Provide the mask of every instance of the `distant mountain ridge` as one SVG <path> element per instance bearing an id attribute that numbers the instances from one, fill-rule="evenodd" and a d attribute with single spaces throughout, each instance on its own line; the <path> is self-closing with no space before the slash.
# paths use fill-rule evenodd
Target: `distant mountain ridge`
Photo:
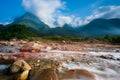
<path id="1" fill-rule="evenodd" d="M 81 29 L 82 33 L 86 34 L 85 35 L 85 36 L 90 37 L 102 36 L 109 35 L 120 35 L 120 19 L 115 18 L 117 19 L 96 19 L 92 21 L 86 25 Z"/>
<path id="2" fill-rule="evenodd" d="M 38 18 L 32 14 L 27 12 L 28 13 L 26 13 L 20 17 L 16 18 L 12 24 L 21 24 L 25 25 L 31 29 L 32 31 L 40 36 L 57 36 L 55 35 L 64 36 L 77 36 L 75 35 L 76 33 L 76 32 L 71 26 L 66 24 L 62 27 L 51 28 L 43 22 Z"/>
<path id="3" fill-rule="evenodd" d="M 29 29 L 40 36 L 53 36 L 57 35 L 61 36 L 65 36 L 80 37 L 96 37 L 108 35 L 120 35 L 120 19 L 116 18 L 117 19 L 96 19 L 85 25 L 81 27 L 81 26 L 74 28 L 70 25 L 66 24 L 62 27 L 51 28 L 39 19 L 39 18 L 32 14 L 27 12 L 28 13 L 26 13 L 20 17 L 16 18 L 12 24 L 22 24 L 26 25 Z"/>

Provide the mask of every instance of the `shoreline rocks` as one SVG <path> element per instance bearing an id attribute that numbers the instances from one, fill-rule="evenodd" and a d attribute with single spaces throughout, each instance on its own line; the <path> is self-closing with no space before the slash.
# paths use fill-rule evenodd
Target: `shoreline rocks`
<path id="1" fill-rule="evenodd" d="M 27 44 L 20 48 L 20 52 L 30 52 L 34 53 L 38 52 L 42 52 L 41 47 L 42 49 L 42 45 L 40 45 L 36 43 L 30 43 L 32 44 Z"/>
<path id="2" fill-rule="evenodd" d="M 4 50 L 1 50 L 0 59 L 0 63 L 5 64 L 11 64 L 11 66 L 9 68 L 9 75 L 5 74 L 6 79 L 3 78 L 3 80 L 35 80 L 39 79 L 37 80 L 51 80 L 49 79 L 56 80 L 63 80 L 71 78 L 72 79 L 95 80 L 95 75 L 85 69 L 81 69 L 82 64 L 85 67 L 96 67 L 96 66 L 101 68 L 102 67 L 110 67 L 113 69 L 117 71 L 117 70 L 119 67 L 116 62 L 116 65 L 108 62 L 102 59 L 108 59 L 115 60 L 118 58 L 113 58 L 115 57 L 110 55 L 106 56 L 93 56 L 89 55 L 84 52 L 83 52 L 84 54 L 74 53 L 74 52 L 70 54 L 65 52 L 60 53 L 58 52 L 51 52 L 48 50 L 54 49 L 58 50 L 75 51 L 97 51 L 96 49 L 98 48 L 102 48 L 99 50 L 103 51 L 103 47 L 106 45 L 100 44 L 94 44 L 74 43 L 70 42 L 69 44 L 64 41 L 62 42 L 64 43 L 58 42 L 60 43 L 55 42 L 57 43 L 50 42 L 52 43 L 45 43 L 25 41 L 19 41 L 11 42 L 11 44 L 8 40 L 7 42 L 0 43 L 0 45 L 4 46 L 5 45 L 9 47 L 9 46 L 12 47 L 5 52 L 1 52 Z M 107 44 L 108 50 L 110 49 L 114 49 L 114 47 L 111 48 L 111 46 Z M 96 50 L 88 50 L 86 49 L 90 47 L 95 49 Z M 74 69 L 68 67 L 68 66 L 72 67 L 77 66 L 79 67 Z M 65 68 L 65 64 L 63 67 L 63 64 L 61 65 L 62 62 L 68 65 Z M 0 80 L 2 80 L 2 79 L 1 77 L 5 77 L 4 76 L 4 73 L 3 76 L 1 76 L 0 75 Z M 114 68 L 114 66 L 116 66 L 115 69 Z M 99 65 L 104 64 L 101 66 Z M 64 70 L 63 71 L 63 72 L 60 71 Z M 43 75 L 46 74 L 48 75 Z M 40 75 L 40 79 L 39 78 Z M 118 47 L 119 49 L 119 46 Z M 16 48 L 17 47 L 19 48 Z M 106 48 L 105 49 L 106 51 Z M 21 59 L 23 60 L 20 60 Z M 69 64 L 70 63 L 72 64 Z M 46 77 L 47 76 L 49 77 Z M 10 76 L 10 79 L 9 78 Z M 34 78 L 31 78 L 32 77 Z"/>

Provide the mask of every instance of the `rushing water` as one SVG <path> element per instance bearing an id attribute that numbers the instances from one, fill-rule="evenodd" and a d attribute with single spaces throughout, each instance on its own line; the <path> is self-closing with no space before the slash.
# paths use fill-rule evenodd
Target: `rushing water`
<path id="1" fill-rule="evenodd" d="M 62 66 L 68 69 L 85 69 L 89 71 L 95 75 L 96 76 L 96 80 L 120 80 L 120 52 L 111 51 L 107 52 L 93 52 L 87 51 L 83 52 L 75 51 L 64 51 L 57 50 L 53 50 L 46 52 L 48 53 L 52 53 L 50 54 L 45 55 L 47 54 L 45 53 L 39 55 L 46 56 L 46 58 L 49 58 L 51 55 L 55 57 L 60 57 L 62 60 L 64 57 L 63 53 L 64 54 L 71 55 L 71 54 L 73 55 L 78 54 L 76 55 L 80 54 L 80 55 L 82 54 L 83 56 L 83 54 L 91 56 L 94 56 L 93 58 L 91 57 L 91 59 L 86 59 L 90 62 L 89 64 L 83 61 L 81 60 L 83 59 L 78 59 L 77 61 L 67 62 L 68 63 L 63 63 Z M 11 49 L 15 49 L 15 53 L 18 53 L 19 51 L 19 47 L 15 47 L 3 46 L 5 47 L 1 47 L 0 50 L 2 52 L 6 54 L 10 54 L 7 52 Z M 0 74 L 1 72 L 3 73 L 6 71 L 4 70 L 10 66 L 8 65 L 0 65 Z M 107 59 L 101 58 L 100 56 L 105 56 L 109 58 Z M 41 57 L 39 56 L 35 55 L 38 57 Z"/>
<path id="2" fill-rule="evenodd" d="M 0 67 L 0 73 L 3 74 L 7 72 L 7 68 L 11 65 L 7 65 L 1 64 Z"/>
<path id="3" fill-rule="evenodd" d="M 77 62 L 73 62 L 63 63 L 63 66 L 69 69 L 85 69 L 91 72 L 96 76 L 96 80 L 120 80 L 120 59 L 119 61 L 120 57 L 120 52 L 116 53 L 117 52 L 83 52 L 67 51 L 51 51 L 49 52 L 58 53 L 73 54 L 85 54 L 95 56 L 93 59 L 90 64 L 85 64 L 87 63 L 78 60 Z M 112 59 L 104 59 L 96 56 L 102 56 L 100 55 L 108 56 L 112 56 Z"/>
<path id="4" fill-rule="evenodd" d="M 18 46 L 0 46 L 0 52 L 5 53 L 7 55 L 11 55 L 9 52 L 9 50 L 14 50 L 15 51 L 14 54 L 17 54 L 19 51 L 20 47 Z"/>

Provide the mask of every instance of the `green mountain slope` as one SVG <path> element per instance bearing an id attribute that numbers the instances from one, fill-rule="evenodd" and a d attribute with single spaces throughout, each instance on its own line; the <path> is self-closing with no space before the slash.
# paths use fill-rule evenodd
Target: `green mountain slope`
<path id="1" fill-rule="evenodd" d="M 13 23 L 14 24 L 21 24 L 25 25 L 33 32 L 39 36 L 65 36 L 80 37 L 97 37 L 109 35 L 118 35 L 119 37 L 120 33 L 120 19 L 96 19 L 85 25 L 81 27 L 82 26 L 76 27 L 78 28 L 73 28 L 73 27 L 67 24 L 66 24 L 62 27 L 51 28 L 43 22 L 38 18 L 32 14 L 30 13 L 25 13 L 24 15 L 20 17 L 15 19 Z"/>
<path id="2" fill-rule="evenodd" d="M 18 18 L 16 18 L 12 24 L 21 24 L 25 25 L 33 32 L 40 36 L 57 36 L 55 35 L 62 36 L 80 36 L 78 35 L 79 33 L 75 30 L 71 27 L 71 26 L 66 24 L 62 27 L 51 28 L 40 20 L 40 19 L 33 15 L 34 14 L 29 13 L 25 13 L 24 15 Z"/>
<path id="3" fill-rule="evenodd" d="M 27 39 L 32 37 L 36 37 L 37 36 L 26 27 L 26 26 L 18 24 L 13 25 L 5 26 L 1 29 L 0 30 L 0 39 L 3 39 L 8 40 L 14 38 L 23 39 Z"/>
<path id="4" fill-rule="evenodd" d="M 41 35 L 41 36 L 46 34 L 46 32 L 49 28 L 49 26 L 45 24 L 40 20 L 38 19 L 40 18 L 38 18 L 32 14 L 27 12 L 28 13 L 26 13 L 23 15 L 15 19 L 13 23 L 11 24 L 20 24 L 24 25 L 30 29 L 30 30 L 39 35 Z"/>
<path id="5" fill-rule="evenodd" d="M 114 19 L 96 19 L 92 21 L 88 24 L 84 26 L 81 30 L 82 33 L 87 37 L 96 37 L 108 35 L 120 35 L 120 19 L 116 19 L 118 18 Z"/>

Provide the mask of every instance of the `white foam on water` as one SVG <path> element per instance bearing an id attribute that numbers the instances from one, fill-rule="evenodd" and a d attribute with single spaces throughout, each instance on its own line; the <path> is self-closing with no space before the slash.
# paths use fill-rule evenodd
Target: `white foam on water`
<path id="1" fill-rule="evenodd" d="M 117 60 L 107 59 L 98 58 L 97 60 L 100 60 L 104 62 L 102 63 L 93 63 L 92 65 L 88 65 L 84 63 L 82 63 L 76 64 L 75 62 L 63 63 L 63 67 L 67 68 L 68 69 L 85 69 L 89 71 L 95 75 L 96 76 L 96 80 L 120 80 L 120 61 Z M 120 58 L 120 52 L 116 53 L 117 52 L 85 52 L 71 51 L 67 51 L 53 50 L 55 51 L 49 51 L 53 53 L 58 53 L 73 54 L 79 54 L 77 53 L 81 54 L 85 54 L 95 56 L 100 56 L 102 55 L 107 56 L 111 55 L 115 58 Z M 110 65 L 111 65 L 117 68 L 117 69 L 116 71 L 114 67 L 113 69 Z M 106 65 L 107 66 L 102 66 L 102 65 Z"/>
<path id="2" fill-rule="evenodd" d="M 86 65 L 82 63 L 83 64 L 78 65 L 74 63 L 63 63 L 63 67 L 64 67 L 70 70 L 71 69 L 85 69 L 89 71 L 95 75 L 96 76 L 96 80 L 119 80 L 120 78 L 120 73 L 119 73 L 112 69 L 108 68 L 103 68 L 103 70 L 98 69 L 97 67 L 91 66 Z"/>

